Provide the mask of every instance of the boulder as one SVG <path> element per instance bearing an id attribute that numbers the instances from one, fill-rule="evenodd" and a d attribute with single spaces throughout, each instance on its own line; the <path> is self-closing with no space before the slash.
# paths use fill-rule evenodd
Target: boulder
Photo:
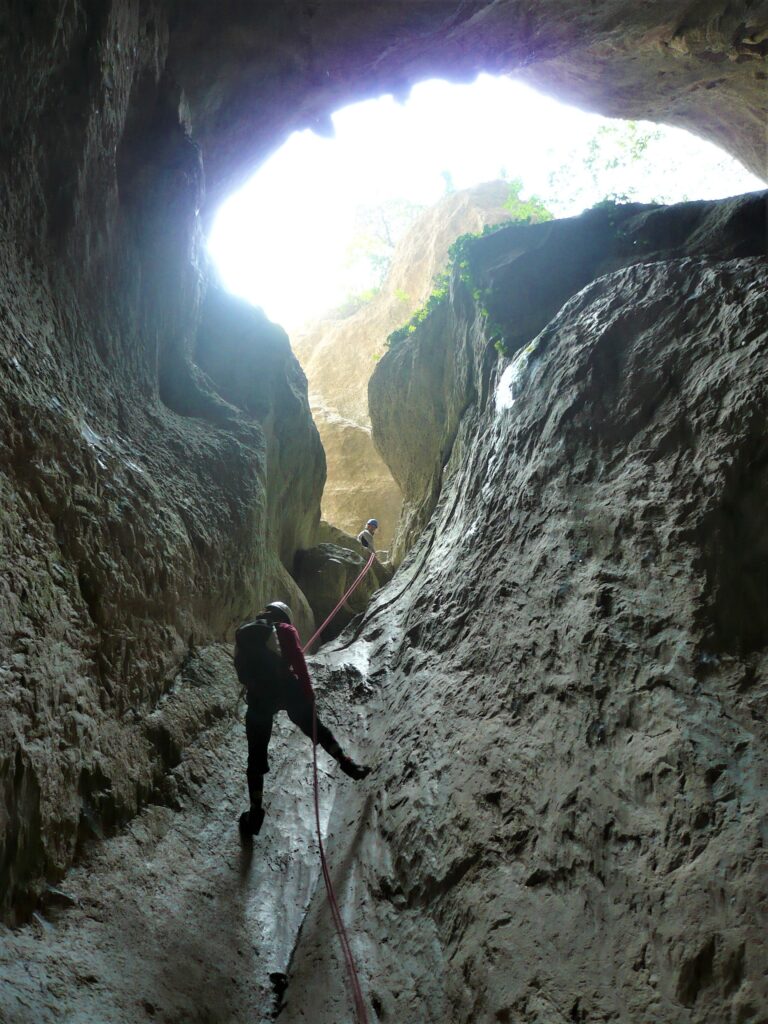
<path id="1" fill-rule="evenodd" d="M 297 551 L 293 573 L 311 608 L 318 627 L 323 623 L 364 568 L 370 555 L 355 538 L 322 521 L 318 534 L 320 542 L 308 549 Z M 320 643 L 336 637 L 358 615 L 366 608 L 372 595 L 392 577 L 392 567 L 376 559 L 359 585 L 344 603 L 332 621 L 320 636 Z"/>

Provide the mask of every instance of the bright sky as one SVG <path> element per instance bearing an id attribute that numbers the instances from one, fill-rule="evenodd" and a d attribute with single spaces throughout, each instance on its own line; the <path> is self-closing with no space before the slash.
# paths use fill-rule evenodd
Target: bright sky
<path id="1" fill-rule="evenodd" d="M 335 139 L 322 138 L 309 131 L 293 134 L 241 190 L 225 201 L 214 223 L 208 246 L 226 287 L 264 309 L 269 317 L 290 330 L 339 304 L 350 293 L 371 286 L 345 266 L 356 208 L 399 197 L 427 206 L 445 194 L 444 170 L 449 172 L 457 190 L 506 175 L 523 180 L 525 190 L 541 197 L 556 216 L 573 216 L 611 192 L 631 191 L 637 201 L 721 198 L 766 186 L 716 147 L 681 130 L 663 127 L 663 139 L 650 145 L 643 161 L 628 172 L 607 172 L 596 190 L 583 164 L 587 141 L 601 125 L 618 123 L 559 103 L 509 79 L 481 75 L 471 86 L 433 80 L 416 85 L 404 105 L 387 96 L 348 107 L 334 114 Z"/>

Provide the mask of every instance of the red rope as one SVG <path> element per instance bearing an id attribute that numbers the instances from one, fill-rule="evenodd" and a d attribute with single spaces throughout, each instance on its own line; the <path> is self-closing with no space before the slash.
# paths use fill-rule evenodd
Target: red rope
<path id="1" fill-rule="evenodd" d="M 372 552 L 367 562 L 358 576 L 351 585 L 326 619 L 302 648 L 303 652 L 307 652 L 318 637 L 319 637 L 338 612 L 348 598 L 362 581 L 365 576 L 371 567 L 375 557 L 375 552 Z"/>
<path id="2" fill-rule="evenodd" d="M 317 762 L 317 722 L 316 703 L 313 699 L 313 782 L 316 828 L 323 876 L 329 903 L 345 961 L 352 991 L 356 1017 L 359 1024 L 368 1024 L 367 1011 L 351 947 L 335 894 L 322 839 L 319 804 L 319 788 Z M 327 618 L 304 646 L 302 651 L 307 651 L 334 617 L 347 599 L 359 585 L 369 570 L 376 556 L 372 552 L 366 565 Z"/>
<path id="3" fill-rule="evenodd" d="M 335 895 L 322 839 L 319 806 L 319 789 L 317 763 L 317 722 L 316 705 L 313 701 L 313 781 L 316 825 L 322 870 L 329 903 L 344 957 L 351 986 L 358 1024 L 368 1024 L 367 1011 L 350 944 Z"/>

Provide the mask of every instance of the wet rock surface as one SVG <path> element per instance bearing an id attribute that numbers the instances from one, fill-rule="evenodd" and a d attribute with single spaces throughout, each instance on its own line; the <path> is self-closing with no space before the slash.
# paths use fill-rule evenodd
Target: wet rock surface
<path id="1" fill-rule="evenodd" d="M 293 127 L 326 128 L 335 105 L 445 71 L 451 77 L 520 69 L 557 91 L 614 114 L 660 116 L 722 141 L 757 171 L 764 169 L 764 5 L 754 5 L 466 3 L 177 4 L 123 0 L 107 5 L 53 0 L 5 7 L 0 34 L 0 475 L 2 558 L 0 601 L 0 895 L 4 917 L 21 922 L 41 905 L 53 922 L 2 932 L 2 1012 L 21 1021 L 268 1018 L 282 990 L 283 1019 L 347 1020 L 349 1011 L 322 902 L 314 899 L 290 970 L 285 956 L 300 908 L 315 886 L 303 836 L 296 856 L 291 771 L 284 773 L 286 825 L 279 827 L 269 873 L 248 876 L 286 899 L 247 904 L 235 842 L 221 859 L 221 835 L 240 798 L 228 787 L 242 743 L 216 685 L 223 666 L 164 702 L 193 651 L 231 634 L 232 625 L 269 597 L 287 597 L 306 628 L 312 617 L 287 570 L 292 547 L 311 547 L 320 489 L 291 487 L 287 475 L 320 482 L 320 453 L 288 342 L 271 324 L 210 294 L 202 224 L 223 194 Z M 762 1013 L 758 812 L 764 768 L 764 629 L 763 512 L 765 504 L 764 273 L 760 262 L 699 251 L 616 271 L 547 309 L 537 356 L 501 385 L 494 360 L 475 359 L 480 385 L 455 424 L 433 521 L 367 619 L 327 657 L 327 686 L 346 694 L 336 718 L 350 722 L 350 702 L 370 702 L 374 777 L 336 802 L 328 837 L 331 857 L 373 1012 L 381 1019 L 757 1021 Z M 290 423 L 270 404 L 255 409 L 225 368 L 250 331 L 268 354 L 269 376 L 289 398 Z M 66 869 L 94 836 L 121 831 Z M 255 934 L 280 956 L 248 952 Z M 256 384 L 259 370 L 246 359 L 243 379 Z"/>
<path id="2" fill-rule="evenodd" d="M 318 519 L 323 462 L 304 394 L 294 399 L 298 410 L 269 408 L 266 428 L 217 396 L 214 387 L 196 393 L 223 407 L 226 420 L 178 415 L 155 396 L 135 394 L 139 384 L 124 363 L 107 372 L 92 349 L 83 368 L 79 357 L 57 358 L 46 340 L 55 329 L 57 300 L 45 293 L 46 312 L 35 312 L 11 281 L 4 284 L 9 301 L 1 327 L 6 372 L 2 380 L 3 418 L 2 524 L 4 571 L 0 608 L 2 625 L 0 779 L 7 812 L 0 827 L 0 873 L 4 909 L 13 901 L 21 914 L 32 904 L 44 876 L 53 881 L 68 866 L 89 813 L 107 830 L 127 820 L 152 792 L 157 753 L 143 723 L 172 682 L 191 644 L 226 635 L 257 606 L 278 596 L 291 602 L 303 627 L 312 617 L 279 554 L 291 565 L 296 545 L 311 540 L 309 521 Z M 302 375 L 283 336 L 280 372 Z M 277 493 L 286 492 L 278 517 L 266 495 L 269 480 Z M 284 414 L 290 435 L 275 439 Z"/>
<path id="3" fill-rule="evenodd" d="M 231 636 L 232 627 L 268 599 L 288 599 L 305 629 L 312 616 L 289 572 L 296 547 L 309 545 L 318 520 L 325 463 L 306 399 L 306 382 L 283 332 L 210 285 L 199 213 L 204 191 L 200 154 L 179 114 L 179 88 L 162 76 L 169 40 L 159 10 L 139 19 L 138 5 L 116 4 L 103 11 L 55 3 L 31 12 L 17 5 L 3 16 L 0 185 L 7 200 L 0 213 L 0 472 L 2 563 L 0 606 L 0 912 L 5 920 L 24 920 L 45 884 L 60 879 L 92 823 L 108 834 L 155 796 L 156 777 L 166 763 L 144 727 L 193 646 Z M 220 369 L 228 362 L 239 365 L 240 392 Z"/>
<path id="4" fill-rule="evenodd" d="M 283 715 L 278 715 L 270 749 L 271 770 L 265 785 L 266 820 L 259 837 L 244 845 L 238 836 L 237 817 L 246 804 L 244 706 L 239 700 L 229 649 L 216 647 L 199 651 L 189 663 L 182 683 L 164 702 L 165 713 L 175 720 L 186 716 L 190 693 L 216 693 L 223 714 L 199 718 L 196 734 L 165 779 L 174 800 L 146 807 L 119 837 L 85 844 L 80 861 L 58 889 L 45 892 L 32 922 L 14 931 L 0 927 L 0 1018 L 7 1024 L 41 1024 L 97 1020 L 103 1024 L 128 1024 L 152 1020 L 168 1022 L 274 1020 L 296 937 L 319 874 L 311 778 L 311 744 Z M 358 719 L 349 697 L 319 688 L 322 715 L 353 750 Z M 318 752 L 322 823 L 326 824 L 337 786 L 352 786 L 322 751 Z"/>
<path id="5" fill-rule="evenodd" d="M 758 1021 L 766 1004 L 763 827 L 768 771 L 763 707 L 768 693 L 768 626 L 763 615 L 768 552 L 760 503 L 768 480 L 765 377 L 768 263 L 764 257 L 717 260 L 710 256 L 641 263 L 611 272 L 575 294 L 513 363 L 485 363 L 485 380 L 459 423 L 435 513 L 391 585 L 373 600 L 354 647 L 324 654 L 336 672 L 353 650 L 366 651 L 377 696 L 368 711 L 372 792 L 351 791 L 334 809 L 331 823 L 347 817 L 360 823 L 354 835 L 339 834 L 330 851 L 373 1019 L 436 1022 L 652 1020 L 662 1022 Z M 341 970 L 320 900 L 313 904 L 293 961 L 284 1020 L 297 1021 L 323 998 L 322 1022 L 344 1019 L 342 993 L 328 992 L 321 980 Z M 447 334 L 446 345 L 466 346 L 465 336 Z"/>
<path id="6" fill-rule="evenodd" d="M 364 784 L 342 782 L 328 801 L 327 852 L 372 1019 L 438 1022 L 654 1020 L 664 1024 L 759 1020 L 766 999 L 762 822 L 767 776 L 764 706 L 768 694 L 764 507 L 768 466 L 765 373 L 768 260 L 726 249 L 725 257 L 676 255 L 610 270 L 573 295 L 513 360 L 489 359 L 484 332 L 445 334 L 471 360 L 478 384 L 456 427 L 434 513 L 392 582 L 375 595 L 365 617 L 313 659 L 324 716 L 358 760 L 375 765 Z M 61 934 L 72 954 L 34 937 L 34 924 L 3 936 L 4 1000 L 20 1022 L 54 1019 L 60 1004 L 75 1021 L 91 1007 L 100 977 L 100 1020 L 130 1021 L 139 1012 L 182 1021 L 196 1002 L 215 1021 L 241 1020 L 245 1014 L 289 1021 L 351 1021 L 344 969 L 304 829 L 294 824 L 308 814 L 308 744 L 292 731 L 268 778 L 270 858 L 243 883 L 232 827 L 242 789 L 243 729 L 220 716 L 215 695 L 232 670 L 224 651 L 202 676 L 212 723 L 162 789 L 164 807 L 150 806 L 121 837 L 102 845 L 57 887 L 89 909 L 48 907 L 46 919 L 67 918 Z M 211 937 L 171 947 L 173 962 L 195 967 L 160 975 L 171 893 L 186 892 L 182 921 L 222 921 Z M 158 743 L 172 752 L 198 707 L 168 701 Z M 100 901 L 114 902 L 132 876 L 141 899 L 128 898 L 112 926 L 99 924 Z M 107 975 L 104 960 L 117 957 L 129 985 Z M 246 988 L 235 941 L 256 983 Z M 216 838 L 231 829 L 223 861 Z M 142 841 L 158 852 L 140 859 Z M 202 788 L 186 789 L 189 770 Z"/>
<path id="7" fill-rule="evenodd" d="M 368 386 L 373 441 L 390 467 L 403 495 L 403 508 L 393 548 L 394 559 L 399 562 L 427 523 L 440 493 L 442 475 L 451 452 L 463 414 L 476 401 L 486 401 L 488 373 L 496 361 L 495 345 L 511 355 L 526 346 L 573 295 L 597 278 L 623 266 L 689 256 L 739 257 L 765 254 L 765 195 L 757 193 L 718 202 L 693 202 L 664 207 L 636 204 L 612 205 L 586 212 L 580 216 L 534 225 L 512 225 L 464 246 L 464 275 L 454 273 L 452 293 L 419 328 L 418 344 L 401 343 L 388 351 L 377 364 Z M 482 297 L 482 314 L 473 294 Z"/>

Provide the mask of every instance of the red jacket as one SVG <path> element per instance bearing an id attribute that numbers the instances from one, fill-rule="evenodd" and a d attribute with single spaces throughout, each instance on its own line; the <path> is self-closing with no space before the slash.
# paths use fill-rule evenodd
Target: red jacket
<path id="1" fill-rule="evenodd" d="M 310 701 L 314 701 L 314 694 L 309 674 L 302 650 L 299 635 L 295 627 L 286 623 L 276 623 L 276 628 L 279 645 L 283 656 L 298 679 L 306 696 Z"/>

